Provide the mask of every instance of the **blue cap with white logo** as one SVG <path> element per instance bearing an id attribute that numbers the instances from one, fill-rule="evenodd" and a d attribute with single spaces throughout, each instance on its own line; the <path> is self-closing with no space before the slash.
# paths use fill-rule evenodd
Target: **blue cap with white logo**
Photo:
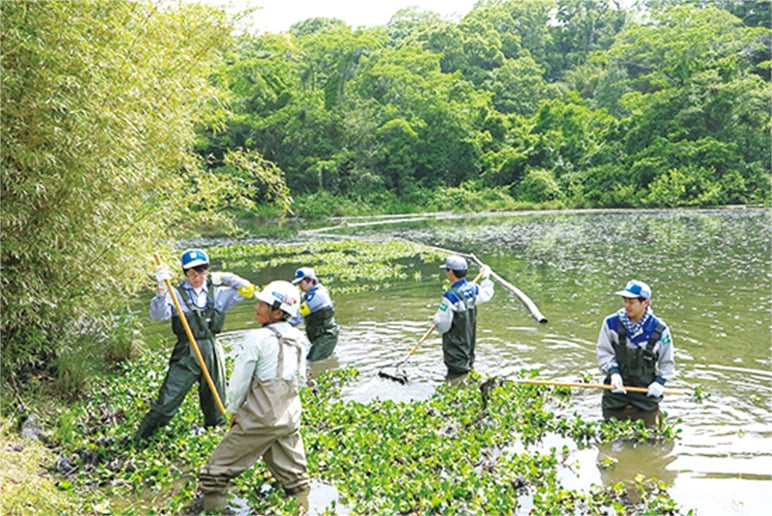
<path id="1" fill-rule="evenodd" d="M 207 254 L 203 250 L 197 249 L 192 249 L 187 251 L 182 255 L 181 259 L 181 263 L 183 270 L 186 270 L 198 266 L 205 265 L 209 265 L 209 260 Z"/>
<path id="2" fill-rule="evenodd" d="M 651 288 L 644 282 L 637 280 L 630 280 L 625 286 L 623 290 L 615 292 L 615 295 L 619 295 L 626 298 L 635 298 L 650 299 L 651 295 Z"/>
<path id="3" fill-rule="evenodd" d="M 312 279 L 317 280 L 317 277 L 313 268 L 307 267 L 301 267 L 295 271 L 295 276 L 292 282 L 293 284 L 297 284 L 306 279 Z"/>

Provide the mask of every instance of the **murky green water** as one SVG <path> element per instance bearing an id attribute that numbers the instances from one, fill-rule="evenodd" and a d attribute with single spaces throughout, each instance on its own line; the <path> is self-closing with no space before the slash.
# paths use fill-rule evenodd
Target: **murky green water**
<path id="1" fill-rule="evenodd" d="M 531 298 L 550 322 L 541 326 L 531 317 L 518 299 L 499 285 L 494 300 L 479 309 L 476 369 L 483 375 L 511 376 L 521 369 L 539 368 L 541 378 L 574 381 L 588 374 L 598 383 L 602 378 L 595 363 L 595 343 L 602 318 L 621 307 L 620 298 L 611 294 L 635 277 L 652 285 L 654 312 L 672 327 L 679 377 L 667 387 L 691 390 L 701 385 L 710 396 L 700 404 L 687 397 L 668 396 L 661 405 L 670 421 L 680 420 L 681 438 L 669 447 L 617 443 L 602 449 L 575 450 L 562 477 L 568 488 L 628 480 L 639 473 L 666 481 L 676 501 L 685 509 L 696 508 L 699 514 L 768 514 L 768 491 L 772 486 L 772 417 L 769 410 L 772 391 L 772 254 L 769 210 L 724 210 L 598 213 L 553 213 L 470 217 L 348 228 L 347 233 L 368 238 L 401 238 L 476 255 Z M 429 396 L 444 375 L 440 338 L 434 334 L 405 365 L 411 383 L 404 386 L 378 378 L 377 371 L 403 358 L 430 325 L 442 292 L 444 275 L 435 264 L 415 264 L 421 278 L 396 283 L 389 290 L 335 298 L 341 337 L 334 359 L 313 365 L 314 371 L 351 364 L 361 371 L 360 381 L 345 394 L 351 399 L 366 402 L 378 396 L 405 400 Z M 569 414 L 576 412 L 587 418 L 600 418 L 600 392 L 575 390 L 571 407 L 555 409 Z M 252 305 L 244 303 L 230 313 L 225 341 L 240 340 L 244 329 L 252 327 Z M 259 271 L 260 277 L 248 277 L 262 284 L 272 279 L 290 278 L 297 263 L 279 269 Z M 619 461 L 611 471 L 602 470 L 595 465 L 607 455 Z"/>

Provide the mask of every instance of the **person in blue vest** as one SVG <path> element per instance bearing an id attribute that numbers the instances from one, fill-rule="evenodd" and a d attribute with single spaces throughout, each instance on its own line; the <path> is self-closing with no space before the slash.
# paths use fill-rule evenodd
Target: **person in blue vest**
<path id="1" fill-rule="evenodd" d="M 289 321 L 292 326 L 298 326 L 304 322 L 307 338 L 312 343 L 306 358 L 310 362 L 321 360 L 331 356 L 337 344 L 339 336 L 339 328 L 335 319 L 334 305 L 329 292 L 320 282 L 314 270 L 308 266 L 297 269 L 292 283 L 300 288 L 303 293 L 298 314 Z"/>
<path id="2" fill-rule="evenodd" d="M 656 317 L 651 307 L 652 290 L 645 282 L 631 279 L 622 290 L 615 293 L 623 298 L 624 307 L 604 320 L 597 342 L 597 358 L 600 371 L 606 375 L 605 383 L 613 386 L 614 390 L 604 390 L 602 398 L 602 412 L 605 420 L 612 418 L 627 420 L 643 419 L 648 427 L 658 427 L 661 422 L 659 404 L 663 398 L 664 384 L 676 376 L 673 344 L 670 329 L 663 321 Z M 645 387 L 646 393 L 628 392 L 624 386 Z"/>
<path id="3" fill-rule="evenodd" d="M 225 374 L 223 352 L 215 337 L 224 327 L 225 311 L 244 299 L 254 297 L 255 286 L 247 280 L 235 274 L 226 272 L 213 272 L 209 278 L 209 258 L 202 249 L 190 249 L 181 255 L 181 266 L 186 279 L 173 289 L 181 307 L 222 403 L 225 404 Z M 169 271 L 162 265 L 155 270 L 158 287 L 150 303 L 150 319 L 159 321 L 171 320 L 171 328 L 177 340 L 169 361 L 168 370 L 157 397 L 134 435 L 134 444 L 141 445 L 159 429 L 167 424 L 177 412 L 188 392 L 195 383 L 199 383 L 199 401 L 206 427 L 224 424 L 225 420 L 219 409 L 203 373 L 172 299 L 165 286 L 165 281 L 172 279 Z"/>
<path id="4" fill-rule="evenodd" d="M 451 287 L 443 295 L 438 309 L 433 318 L 434 324 L 438 332 L 442 334 L 443 346 L 443 357 L 447 370 L 447 380 L 452 383 L 459 381 L 473 369 L 475 357 L 477 306 L 492 299 L 494 294 L 494 285 L 490 278 L 490 268 L 483 265 L 483 281 L 479 284 L 466 281 L 467 263 L 463 257 L 451 254 L 440 268 L 444 268 Z"/>

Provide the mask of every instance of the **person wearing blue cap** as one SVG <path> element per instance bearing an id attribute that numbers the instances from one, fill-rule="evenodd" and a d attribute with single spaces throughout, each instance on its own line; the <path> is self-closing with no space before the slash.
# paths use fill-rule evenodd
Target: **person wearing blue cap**
<path id="1" fill-rule="evenodd" d="M 443 294 L 440 305 L 433 318 L 436 329 L 442 334 L 444 362 L 447 368 L 447 380 L 453 382 L 457 381 L 473 369 L 475 354 L 477 306 L 492 299 L 494 294 L 494 286 L 489 277 L 491 272 L 489 267 L 483 266 L 483 281 L 479 284 L 466 281 L 467 263 L 463 257 L 451 254 L 440 267 L 445 269 L 450 288 Z"/>
<path id="2" fill-rule="evenodd" d="M 303 293 L 298 314 L 289 321 L 292 326 L 298 326 L 305 321 L 306 336 L 311 343 L 306 359 L 310 362 L 321 360 L 331 356 L 337 344 L 339 336 L 339 327 L 335 319 L 334 304 L 329 292 L 320 282 L 314 270 L 308 266 L 297 269 L 292 283 L 298 286 Z"/>
<path id="3" fill-rule="evenodd" d="M 602 398 L 602 412 L 605 420 L 612 418 L 627 420 L 643 419 L 648 427 L 659 427 L 661 420 L 659 407 L 666 381 L 673 379 L 676 375 L 672 337 L 669 327 L 661 320 L 655 316 L 650 305 L 652 292 L 647 284 L 638 280 L 630 280 L 622 290 L 615 293 L 623 298 L 624 307 L 604 320 L 597 342 L 597 357 L 600 370 L 606 376 L 605 383 L 613 386 L 614 390 L 604 390 Z M 624 386 L 645 387 L 646 393 L 628 392 Z"/>
<path id="4" fill-rule="evenodd" d="M 215 337 L 224 327 L 225 311 L 244 299 L 253 297 L 255 287 L 251 282 L 235 274 L 227 272 L 209 272 L 209 259 L 205 251 L 198 249 L 189 249 L 181 255 L 181 267 L 186 279 L 173 289 L 186 318 L 221 401 L 225 404 L 225 374 L 223 352 Z M 171 279 L 171 273 L 162 265 L 155 270 L 158 286 L 150 304 L 150 319 L 158 321 L 171 320 L 171 327 L 177 341 L 169 361 L 168 370 L 157 397 L 134 435 L 134 443 L 140 445 L 159 429 L 167 424 L 177 412 L 188 392 L 195 383 L 199 382 L 199 403 L 204 416 L 205 427 L 216 426 L 225 422 L 207 382 L 169 292 L 165 289 L 165 281 Z"/>

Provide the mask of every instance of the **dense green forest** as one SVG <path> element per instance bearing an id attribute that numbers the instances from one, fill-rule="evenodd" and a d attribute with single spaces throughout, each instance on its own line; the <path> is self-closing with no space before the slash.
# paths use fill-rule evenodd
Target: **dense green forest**
<path id="1" fill-rule="evenodd" d="M 95 340 L 106 359 L 127 356 L 137 324 L 128 308 L 136 293 L 151 287 L 152 253 L 205 226 L 223 232 L 238 229 L 231 216 L 294 214 L 303 217 L 383 211 L 514 209 L 520 207 L 687 207 L 770 202 L 770 1 L 726 0 L 696 2 L 648 0 L 624 10 L 613 0 L 482 0 L 458 22 L 416 9 L 399 10 L 385 26 L 353 29 L 338 19 L 309 18 L 281 34 L 256 34 L 235 30 L 243 19 L 206 6 L 189 3 L 112 0 L 74 2 L 6 0 L 0 4 L 2 19 L 2 329 L 3 388 L 17 388 L 42 369 L 54 372 L 71 386 L 81 383 L 82 359 L 68 369 L 65 356 Z"/>
<path id="2" fill-rule="evenodd" d="M 649 2 L 627 11 L 606 0 L 484 0 L 458 22 L 445 21 L 432 13 L 409 8 L 396 13 L 386 26 L 353 29 L 339 20 L 316 18 L 293 25 L 288 33 L 239 38 L 226 56 L 228 63 L 217 75 L 217 83 L 229 92 L 229 111 L 216 131 L 200 132 L 195 148 L 215 174 L 239 174 L 238 169 L 222 162 L 234 148 L 279 166 L 293 195 L 315 194 L 321 203 L 298 203 L 299 213 L 345 214 L 345 203 L 329 202 L 329 195 L 364 201 L 398 211 L 409 206 L 442 210 L 480 208 L 488 200 L 503 208 L 528 202 L 570 207 L 667 207 L 759 203 L 768 199 L 770 164 L 770 2 Z M 475 193 L 486 192 L 475 207 Z"/>

